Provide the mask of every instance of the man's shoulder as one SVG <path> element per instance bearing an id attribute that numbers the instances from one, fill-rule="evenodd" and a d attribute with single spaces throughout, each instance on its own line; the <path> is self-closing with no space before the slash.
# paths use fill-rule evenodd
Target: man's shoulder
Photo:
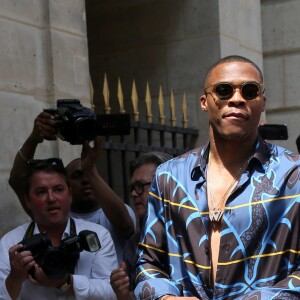
<path id="1" fill-rule="evenodd" d="M 187 151 L 179 156 L 178 157 L 178 158 L 187 159 L 191 159 L 192 157 L 196 157 L 201 156 L 202 152 L 202 150 L 204 150 L 206 146 L 207 145 L 203 145 L 201 146 L 200 146 L 191 150 Z"/>
<path id="2" fill-rule="evenodd" d="M 98 232 L 104 235 L 104 234 L 109 231 L 103 226 L 99 224 L 92 222 L 77 218 L 73 218 L 75 222 L 76 227 L 76 231 L 78 232 L 82 230 L 89 230 Z"/>
<path id="3" fill-rule="evenodd" d="M 29 227 L 30 223 L 31 222 L 28 222 L 18 226 L 4 234 L 1 238 L 2 242 L 8 241 L 13 244 L 19 243 L 23 238 L 28 227 Z"/>
<path id="4" fill-rule="evenodd" d="M 136 218 L 135 214 L 133 210 L 128 204 L 124 203 L 125 206 L 129 214 L 135 225 L 136 227 Z"/>
<path id="5" fill-rule="evenodd" d="M 300 164 L 300 154 L 292 151 L 284 147 L 276 145 L 276 144 L 267 143 L 269 147 L 269 152 L 270 150 L 271 157 L 276 158 L 285 159 L 289 161 L 294 163 L 299 166 Z"/>
<path id="6" fill-rule="evenodd" d="M 184 168 L 189 167 L 187 168 L 192 168 L 200 162 L 201 158 L 203 155 L 203 151 L 205 150 L 205 146 L 200 146 L 200 147 L 190 150 L 176 157 L 165 162 L 158 167 L 158 170 L 162 170 L 176 168 Z"/>

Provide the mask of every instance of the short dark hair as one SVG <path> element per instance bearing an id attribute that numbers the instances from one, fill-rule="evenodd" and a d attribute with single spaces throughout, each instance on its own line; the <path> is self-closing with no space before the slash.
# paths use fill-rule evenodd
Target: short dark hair
<path id="1" fill-rule="evenodd" d="M 205 77 L 204 85 L 205 85 L 208 78 L 215 67 L 219 65 L 224 63 L 235 62 L 243 62 L 251 64 L 259 73 L 263 84 L 263 75 L 261 69 L 251 60 L 245 57 L 238 55 L 231 55 L 222 58 L 213 64 L 208 70 Z M 205 86 L 204 87 L 205 89 Z"/>
<path id="2" fill-rule="evenodd" d="M 39 159 L 37 160 L 33 159 L 28 161 L 26 169 L 24 176 L 24 191 L 28 196 L 30 188 L 32 176 L 37 172 L 41 171 L 49 173 L 57 173 L 61 175 L 62 175 L 65 180 L 68 187 L 69 189 L 70 187 L 69 181 L 68 179 L 66 170 L 62 161 L 60 158 L 51 158 L 47 159 Z"/>
<path id="3" fill-rule="evenodd" d="M 135 170 L 139 168 L 141 166 L 147 164 L 153 164 L 157 167 L 161 164 L 173 158 L 171 155 L 163 152 L 159 152 L 154 151 L 150 152 L 149 152 L 141 154 L 139 157 L 132 161 L 131 162 L 129 167 L 130 177 L 132 177 Z"/>

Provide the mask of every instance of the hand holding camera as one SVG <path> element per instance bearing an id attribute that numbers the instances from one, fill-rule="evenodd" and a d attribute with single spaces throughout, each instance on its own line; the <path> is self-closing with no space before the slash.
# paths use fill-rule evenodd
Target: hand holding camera
<path id="1" fill-rule="evenodd" d="M 57 121 L 56 116 L 48 113 L 42 112 L 35 118 L 34 123 L 33 129 L 30 135 L 30 138 L 35 141 L 36 144 L 41 143 L 45 140 L 43 139 L 50 140 L 55 140 L 57 139 L 56 135 L 58 130 L 57 125 Z"/>
<path id="2" fill-rule="evenodd" d="M 28 271 L 28 272 L 34 279 L 37 272 L 42 279 L 42 273 L 44 273 L 48 279 L 59 279 L 64 278 L 68 273 L 73 273 L 80 254 L 83 250 L 93 252 L 97 251 L 101 248 L 100 242 L 96 233 L 88 230 L 82 230 L 79 234 L 63 239 L 59 247 L 53 247 L 47 233 L 41 233 L 33 235 L 30 237 L 23 240 L 19 243 L 24 246 L 18 250 L 19 254 L 26 251 L 30 251 L 32 256 L 37 264 L 42 269 L 40 270 L 36 266 Z"/>
<path id="3" fill-rule="evenodd" d="M 17 285 L 18 282 L 21 286 L 24 280 L 26 280 L 27 276 L 29 270 L 32 269 L 35 263 L 34 259 L 29 251 L 25 251 L 21 253 L 19 252 L 22 247 L 22 245 L 18 244 L 13 246 L 9 249 L 9 255 L 11 270 L 9 275 Z"/>
<path id="4" fill-rule="evenodd" d="M 126 135 L 130 133 L 130 116 L 127 114 L 111 114 L 97 115 L 92 109 L 82 106 L 79 100 L 75 99 L 59 99 L 57 102 L 57 109 L 44 109 L 44 112 L 57 116 L 58 116 L 57 125 L 58 132 L 57 136 L 61 139 L 75 145 L 83 144 L 86 141 L 90 141 L 94 140 L 96 136 L 119 135 Z"/>

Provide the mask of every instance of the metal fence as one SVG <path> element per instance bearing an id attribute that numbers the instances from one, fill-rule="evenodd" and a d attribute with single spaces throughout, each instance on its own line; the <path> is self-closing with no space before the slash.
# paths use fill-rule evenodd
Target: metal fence
<path id="1" fill-rule="evenodd" d="M 159 114 L 158 123 L 153 122 L 152 102 L 149 84 L 146 84 L 145 98 L 146 112 L 146 121 L 140 121 L 138 94 L 136 88 L 135 82 L 133 79 L 131 98 L 133 110 L 130 114 L 131 118 L 130 125 L 130 135 L 108 136 L 104 137 L 102 148 L 105 153 L 102 156 L 102 161 L 99 167 L 101 174 L 108 182 L 111 187 L 123 196 L 125 203 L 129 203 L 128 182 L 128 172 L 129 162 L 143 153 L 151 151 L 161 151 L 176 156 L 181 154 L 194 147 L 198 134 L 198 129 L 188 127 L 187 104 L 185 93 L 183 93 L 182 100 L 182 115 L 181 126 L 177 126 L 177 118 L 175 112 L 175 104 L 173 92 L 170 90 L 170 124 L 166 124 L 165 109 L 165 102 L 163 96 L 162 88 L 160 86 L 157 106 Z M 107 78 L 108 77 L 104 76 L 103 90 L 104 104 L 104 110 L 106 114 L 111 114 L 111 109 L 109 101 L 110 93 Z M 121 82 L 118 78 L 118 87 L 116 92 L 119 105 L 119 113 L 126 113 L 124 106 L 124 102 Z M 93 99 L 93 94 L 90 98 Z"/>

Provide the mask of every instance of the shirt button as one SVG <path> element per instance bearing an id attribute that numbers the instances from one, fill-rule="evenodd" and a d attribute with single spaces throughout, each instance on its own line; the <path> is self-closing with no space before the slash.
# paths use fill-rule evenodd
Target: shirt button
<path id="1" fill-rule="evenodd" d="M 209 254 L 209 250 L 206 246 L 205 250 L 205 254 L 208 255 Z"/>

